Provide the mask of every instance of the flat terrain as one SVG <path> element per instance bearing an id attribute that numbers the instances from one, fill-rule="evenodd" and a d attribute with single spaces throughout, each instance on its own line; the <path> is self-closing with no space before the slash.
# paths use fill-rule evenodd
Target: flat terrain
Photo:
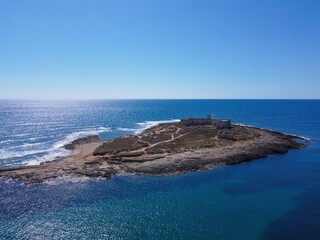
<path id="1" fill-rule="evenodd" d="M 184 126 L 180 123 L 167 123 L 145 130 L 142 134 L 122 137 L 117 138 L 111 141 L 100 141 L 97 136 L 77 140 L 65 146 L 74 153 L 69 157 L 59 159 L 39 165 L 7 169 L 0 169 L 0 177 L 22 180 L 30 184 L 37 183 L 63 176 L 80 176 L 110 178 L 114 175 L 130 173 L 161 175 L 193 171 L 211 168 L 218 165 L 229 165 L 264 157 L 270 154 L 279 154 L 286 153 L 290 149 L 301 149 L 306 145 L 296 141 L 299 137 L 262 129 L 237 125 L 233 125 L 230 129 L 219 130 L 210 125 L 204 126 Z"/>

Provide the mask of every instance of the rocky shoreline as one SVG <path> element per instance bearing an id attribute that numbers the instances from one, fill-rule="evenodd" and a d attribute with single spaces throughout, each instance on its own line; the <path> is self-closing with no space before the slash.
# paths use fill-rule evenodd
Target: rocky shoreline
<path id="1" fill-rule="evenodd" d="M 64 147 L 73 151 L 71 156 L 33 166 L 25 166 L 13 168 L 0 169 L 0 177 L 21 180 L 28 184 L 40 183 L 60 177 L 76 177 L 83 176 L 95 178 L 111 178 L 112 176 L 126 173 L 143 174 L 163 175 L 208 169 L 220 165 L 230 165 L 265 157 L 271 154 L 285 154 L 291 149 L 304 149 L 305 144 L 296 140 L 306 140 L 300 137 L 258 128 L 233 124 L 230 129 L 220 130 L 212 126 L 185 126 L 180 123 L 165 123 L 146 130 L 142 134 L 120 137 L 110 141 L 101 141 L 97 136 L 93 136 L 76 140 Z"/>

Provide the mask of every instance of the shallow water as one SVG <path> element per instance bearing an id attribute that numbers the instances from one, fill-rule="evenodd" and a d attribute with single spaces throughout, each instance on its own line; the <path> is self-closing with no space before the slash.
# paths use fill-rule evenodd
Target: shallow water
<path id="1" fill-rule="evenodd" d="M 252 125 L 304 136 L 313 140 L 305 150 L 293 150 L 284 155 L 275 155 L 259 160 L 234 166 L 222 167 L 211 170 L 163 177 L 147 176 L 124 176 L 106 180 L 72 179 L 73 183 L 62 179 L 46 184 L 25 187 L 19 183 L 7 184 L 0 180 L 0 239 L 197 239 L 320 239 L 320 144 L 320 101 L 292 100 L 135 100 L 107 101 L 101 100 L 68 102 L 0 101 L 0 167 L 37 163 L 52 158 L 57 155 L 68 154 L 61 146 L 72 139 L 97 132 L 103 140 L 126 134 L 133 134 L 162 120 L 172 120 L 190 116 L 201 117 L 213 112 L 216 117 L 231 118 L 234 122 Z"/>

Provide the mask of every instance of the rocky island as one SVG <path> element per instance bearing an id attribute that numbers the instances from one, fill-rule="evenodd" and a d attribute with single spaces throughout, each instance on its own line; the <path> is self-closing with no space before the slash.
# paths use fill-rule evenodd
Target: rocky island
<path id="1" fill-rule="evenodd" d="M 110 178 L 114 175 L 127 174 L 145 174 L 162 175 L 187 172 L 210 168 L 220 165 L 230 165 L 265 157 L 270 154 L 284 154 L 290 149 L 300 149 L 307 146 L 296 140 L 305 140 L 300 137 L 264 129 L 234 124 L 229 120 L 216 120 L 209 117 L 201 119 L 188 118 L 174 123 L 166 123 L 150 128 L 139 134 L 115 138 L 110 141 L 102 141 L 96 136 L 79 139 L 65 146 L 65 147 L 73 152 L 69 157 L 61 158 L 39 165 L 0 169 L 0 177 L 21 180 L 28 184 L 40 183 L 59 177 L 74 177 L 83 176 L 95 178 Z"/>

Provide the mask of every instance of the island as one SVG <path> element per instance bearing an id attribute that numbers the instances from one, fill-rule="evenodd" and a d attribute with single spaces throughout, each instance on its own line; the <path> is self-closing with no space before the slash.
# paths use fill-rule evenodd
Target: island
<path id="1" fill-rule="evenodd" d="M 231 123 L 229 119 L 212 119 L 210 115 L 206 118 L 185 118 L 178 122 L 164 123 L 148 129 L 139 134 L 120 137 L 107 141 L 101 141 L 97 135 L 79 139 L 64 147 L 72 151 L 70 156 L 43 163 L 39 165 L 0 169 L 0 177 L 21 180 L 27 184 L 40 183 L 60 177 L 76 177 L 83 176 L 93 178 L 110 178 L 115 175 L 132 174 L 142 174 L 163 175 L 188 172 L 213 168 L 220 165 L 230 165 L 265 157 L 271 154 L 281 154 L 286 153 L 291 149 L 301 149 L 305 147 L 304 138 L 274 131 Z"/>

